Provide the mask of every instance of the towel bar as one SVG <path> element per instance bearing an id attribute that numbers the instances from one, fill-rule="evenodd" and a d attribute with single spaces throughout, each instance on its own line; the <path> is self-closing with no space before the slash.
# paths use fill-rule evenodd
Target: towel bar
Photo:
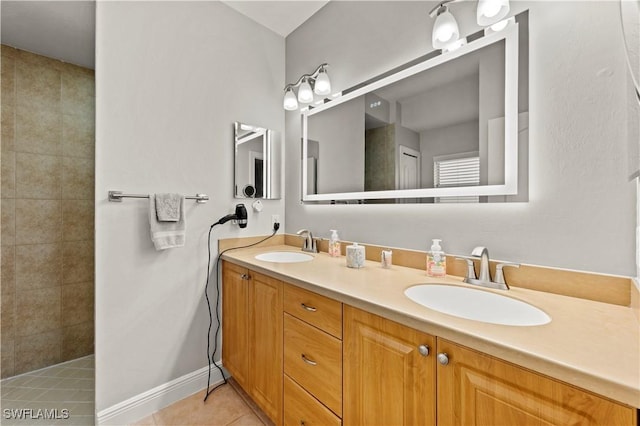
<path id="1" fill-rule="evenodd" d="M 111 202 L 122 202 L 122 198 L 149 198 L 149 195 L 141 194 L 124 194 L 120 191 L 108 191 L 108 200 Z M 209 200 L 209 196 L 205 194 L 197 194 L 194 196 L 185 196 L 185 199 L 196 200 L 197 203 L 205 203 Z"/>

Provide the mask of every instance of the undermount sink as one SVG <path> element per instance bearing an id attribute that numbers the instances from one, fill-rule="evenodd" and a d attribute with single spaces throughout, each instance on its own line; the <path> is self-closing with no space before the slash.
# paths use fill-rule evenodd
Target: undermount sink
<path id="1" fill-rule="evenodd" d="M 296 263 L 309 261 L 314 259 L 314 257 L 310 255 L 303 253 L 299 252 L 283 251 L 274 251 L 260 254 L 255 256 L 255 259 L 268 262 L 279 263 Z"/>
<path id="2" fill-rule="evenodd" d="M 515 326 L 535 326 L 549 323 L 551 319 L 547 314 L 538 308 L 527 303 L 509 297 L 479 289 L 443 284 L 426 284 L 409 287 L 404 293 L 407 297 L 417 303 L 431 309 L 447 314 L 468 319 L 495 324 Z"/>

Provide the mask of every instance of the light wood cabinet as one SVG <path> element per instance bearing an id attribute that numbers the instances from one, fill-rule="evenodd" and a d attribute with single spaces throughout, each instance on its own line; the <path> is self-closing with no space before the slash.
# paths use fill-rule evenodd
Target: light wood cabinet
<path id="1" fill-rule="evenodd" d="M 286 313 L 284 314 L 285 327 L 284 342 L 285 352 L 284 369 L 285 373 L 339 416 L 342 414 L 342 342 L 336 338 Z"/>
<path id="2" fill-rule="evenodd" d="M 524 368 L 397 323 L 379 316 L 232 264 L 224 261 L 222 276 L 223 341 L 222 354 L 224 366 L 276 425 L 441 425 L 487 426 L 512 425 L 577 425 L 638 426 L 637 410 Z"/>
<path id="3" fill-rule="evenodd" d="M 283 372 L 283 318 L 282 313 L 283 285 L 281 281 L 251 271 L 251 279 L 249 292 L 250 330 L 250 388 L 249 392 L 255 401 L 276 425 L 282 424 Z"/>
<path id="4" fill-rule="evenodd" d="M 249 273 L 247 269 L 225 261 L 223 265 L 222 280 L 222 335 L 223 339 L 222 350 L 222 359 L 224 367 L 228 370 L 241 387 L 248 391 L 249 377 L 249 308 L 248 304 L 249 292 Z"/>
<path id="5" fill-rule="evenodd" d="M 435 403 L 435 337 L 364 311 L 345 305 L 343 310 L 344 318 L 343 393 L 344 397 L 343 420 L 345 425 L 434 425 L 436 420 Z M 429 354 L 425 354 L 425 349 L 429 349 Z"/>
<path id="6" fill-rule="evenodd" d="M 636 425 L 636 410 L 523 368 L 439 338 L 438 343 L 438 354 L 446 354 L 448 365 L 438 364 L 438 388 L 437 401 L 438 425 L 462 425 L 466 426 L 495 425 L 630 425 Z"/>
<path id="7" fill-rule="evenodd" d="M 223 331 L 222 358 L 223 364 L 237 382 L 276 425 L 282 425 L 283 385 L 283 320 L 282 316 L 283 290 L 283 282 L 224 261 L 222 277 L 222 327 Z"/>
<path id="8" fill-rule="evenodd" d="M 286 425 L 340 425 L 343 403 L 342 396 L 342 303 L 306 290 L 286 284 L 284 294 L 284 349 L 285 401 L 284 416 Z"/>
<path id="9" fill-rule="evenodd" d="M 284 380 L 284 425 L 298 426 L 302 425 L 307 426 L 341 426 L 341 419 L 330 410 L 322 404 L 292 379 L 285 375 Z"/>

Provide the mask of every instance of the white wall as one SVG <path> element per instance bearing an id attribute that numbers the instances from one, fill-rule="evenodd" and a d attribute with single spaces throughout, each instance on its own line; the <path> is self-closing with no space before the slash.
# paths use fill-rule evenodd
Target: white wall
<path id="1" fill-rule="evenodd" d="M 512 2 L 513 14 L 530 7 L 530 90 L 529 203 L 516 203 L 393 205 L 300 205 L 299 200 L 299 118 L 295 112 L 286 113 L 287 173 L 286 231 L 292 232 L 305 227 L 326 238 L 329 229 L 339 229 L 342 239 L 427 250 L 431 238 L 443 238 L 444 249 L 450 253 L 467 254 L 477 245 L 487 245 L 493 258 L 606 273 L 635 275 L 634 258 L 635 198 L 634 185 L 627 181 L 626 146 L 626 75 L 617 1 L 554 2 Z M 287 38 L 287 82 L 327 61 L 334 90 L 340 91 L 431 51 L 430 38 L 432 21 L 426 16 L 434 2 L 331 2 Z M 451 5 L 464 34 L 476 32 L 474 2 L 462 2 Z"/>
<path id="2" fill-rule="evenodd" d="M 207 260 L 207 234 L 210 224 L 234 210 L 233 186 L 233 124 L 235 120 L 283 131 L 282 88 L 284 84 L 284 39 L 218 2 L 97 2 L 96 237 L 96 410 L 100 411 L 157 386 L 206 366 L 206 336 L 209 319 L 204 296 Z M 185 247 L 156 253 L 150 240 L 146 200 L 127 199 L 120 203 L 109 203 L 106 199 L 108 189 L 132 193 L 177 192 L 186 194 L 207 193 L 212 200 L 203 206 L 187 200 L 187 234 Z M 278 214 L 284 220 L 284 201 L 264 201 L 264 211 L 258 215 L 249 207 L 249 226 L 243 231 L 230 223 L 214 228 L 212 250 L 217 251 L 217 238 L 268 234 L 271 229 L 271 214 Z"/>

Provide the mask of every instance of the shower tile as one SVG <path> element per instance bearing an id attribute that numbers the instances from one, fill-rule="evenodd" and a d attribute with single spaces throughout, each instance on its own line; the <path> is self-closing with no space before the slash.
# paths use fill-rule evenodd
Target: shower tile
<path id="1" fill-rule="evenodd" d="M 15 150 L 15 127 L 16 123 L 15 118 L 15 109 L 14 105 L 9 104 L 0 106 L 1 114 L 1 149 L 3 154 L 7 151 Z M 4 100 L 4 93 L 1 94 Z"/>
<path id="2" fill-rule="evenodd" d="M 63 123 L 62 132 L 62 137 L 63 155 L 67 156 L 89 158 L 93 159 L 95 155 L 95 119 L 93 115 L 85 114 L 80 115 L 74 114 L 65 114 L 62 119 Z"/>
<path id="3" fill-rule="evenodd" d="M 59 110 L 40 107 L 34 107 L 30 105 L 20 105 L 16 107 L 15 124 L 15 151 L 41 154 L 56 155 L 62 155 L 62 118 Z"/>
<path id="4" fill-rule="evenodd" d="M 60 200 L 27 200 L 17 199 L 15 205 L 15 238 L 16 244 L 28 244 L 51 243 L 57 242 L 61 240 L 62 217 Z"/>
<path id="5" fill-rule="evenodd" d="M 62 74 L 62 110 L 63 114 L 72 114 L 93 116 L 95 109 L 95 85 L 93 75 L 83 72 L 70 72 L 66 70 Z"/>
<path id="6" fill-rule="evenodd" d="M 16 201 L 13 199 L 2 199 L 0 202 L 0 214 L 1 218 L 0 221 L 1 235 L 0 237 L 2 246 L 14 245 L 16 238 Z"/>
<path id="7" fill-rule="evenodd" d="M 94 200 L 68 200 L 63 203 L 62 208 L 63 228 L 62 235 L 63 241 L 93 240 L 94 236 Z"/>
<path id="8" fill-rule="evenodd" d="M 63 283 L 67 284 L 87 282 L 93 282 L 94 278 L 94 246 L 93 241 L 78 241 L 74 242 L 67 242 L 63 243 Z"/>
<path id="9" fill-rule="evenodd" d="M 18 292 L 57 286 L 61 285 L 62 281 L 62 244 L 35 244 L 33 245 L 20 245 L 16 246 L 16 288 Z"/>
<path id="10" fill-rule="evenodd" d="M 14 151 L 2 151 L 0 163 L 1 163 L 1 188 L 0 190 L 2 198 L 15 198 L 16 190 L 16 155 Z"/>
<path id="11" fill-rule="evenodd" d="M 0 328 L 1 338 L 1 344 L 3 345 L 7 342 L 12 342 L 15 338 L 15 293 L 11 293 L 2 296 L 1 305 L 0 304 L 1 314 L 0 318 L 1 322 Z"/>
<path id="12" fill-rule="evenodd" d="M 16 293 L 17 297 L 16 312 L 16 324 L 15 328 L 18 345 L 26 338 L 36 334 L 52 331 L 61 328 L 61 291 L 60 287 L 56 287 L 25 291 L 20 291 Z"/>
<path id="13" fill-rule="evenodd" d="M 1 271 L 0 283 L 1 297 L 15 293 L 15 246 L 2 246 L 0 250 L 1 263 L 0 267 Z"/>
<path id="14" fill-rule="evenodd" d="M 84 323 L 63 328 L 62 333 L 62 360 L 69 360 L 88 355 L 94 353 L 94 326 L 93 322 Z M 81 371 L 86 371 L 90 372 L 89 377 L 84 373 L 72 374 L 77 378 L 87 378 L 93 377 L 92 370 L 78 370 Z"/>
<path id="15" fill-rule="evenodd" d="M 15 105 L 16 100 L 15 97 L 15 59 L 16 53 L 15 49 L 2 45 L 1 64 L 1 77 L 2 105 Z"/>
<path id="16" fill-rule="evenodd" d="M 5 341 L 0 346 L 0 378 L 4 378 L 9 377 L 15 375 L 15 369 L 14 362 L 15 358 L 14 355 L 15 341 Z"/>
<path id="17" fill-rule="evenodd" d="M 62 186 L 62 199 L 94 199 L 94 160 L 90 159 L 70 157 L 63 157 L 63 163 Z"/>
<path id="18" fill-rule="evenodd" d="M 16 198 L 23 198 L 48 199 L 60 199 L 61 187 L 62 157 L 46 155 L 21 153 L 19 151 L 16 155 Z"/>
<path id="19" fill-rule="evenodd" d="M 43 108 L 58 111 L 61 104 L 60 100 L 61 96 L 61 80 L 60 71 L 51 65 L 54 61 L 21 51 L 19 57 L 16 62 L 16 104 L 33 108 Z"/>
<path id="20" fill-rule="evenodd" d="M 92 322 L 94 315 L 94 287 L 93 282 L 86 282 L 88 283 L 72 284 L 62 286 L 62 326 L 68 326 Z"/>
<path id="21" fill-rule="evenodd" d="M 61 335 L 59 331 L 53 331 L 51 332 L 41 333 L 17 339 L 15 349 L 15 373 L 19 374 L 37 369 L 60 362 Z"/>

